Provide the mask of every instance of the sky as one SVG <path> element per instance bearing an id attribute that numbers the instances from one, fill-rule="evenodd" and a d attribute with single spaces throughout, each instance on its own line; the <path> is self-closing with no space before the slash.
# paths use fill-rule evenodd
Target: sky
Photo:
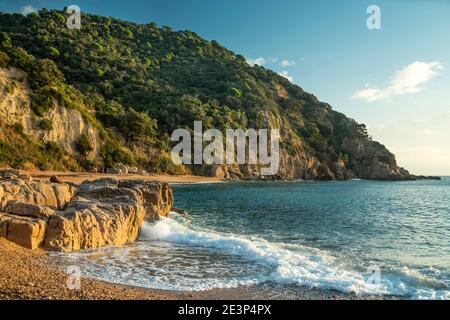
<path id="1" fill-rule="evenodd" d="M 156 22 L 159 26 L 166 25 L 174 29 L 191 30 L 209 40 L 216 40 L 229 49 L 246 57 L 249 63 L 262 65 L 279 73 L 339 111 L 367 125 L 370 136 L 386 145 L 397 157 L 398 163 L 415 174 L 438 175 L 450 175 L 450 0 L 351 0 L 343 1 L 319 0 L 189 0 L 131 0 L 123 1 L 101 0 L 0 0 L 0 11 L 27 14 L 43 7 L 61 9 L 66 6 L 77 5 L 85 12 L 114 17 L 140 23 Z M 373 11 L 367 12 L 370 5 L 376 5 L 380 10 L 380 29 L 367 28 L 367 20 L 373 18 Z"/>

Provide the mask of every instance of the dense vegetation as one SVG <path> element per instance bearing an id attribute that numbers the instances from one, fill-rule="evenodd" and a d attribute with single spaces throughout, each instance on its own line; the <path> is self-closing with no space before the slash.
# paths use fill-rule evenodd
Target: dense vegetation
<path id="1" fill-rule="evenodd" d="M 202 120 L 205 128 L 266 128 L 281 127 L 283 136 L 282 148 L 295 155 L 299 144 L 320 161 L 330 163 L 339 159 L 350 162 L 342 147 L 344 137 L 368 137 L 365 127 L 339 113 L 332 111 L 331 107 L 274 72 L 261 67 L 248 65 L 244 57 L 233 53 L 214 41 L 207 41 L 190 31 L 173 31 L 168 27 L 159 28 L 153 23 L 144 25 L 121 21 L 112 18 L 82 14 L 82 30 L 70 30 L 65 26 L 66 12 L 42 10 L 24 17 L 18 14 L 0 14 L 0 66 L 15 66 L 29 73 L 29 81 L 34 93 L 31 107 L 37 116 L 43 116 L 56 99 L 63 107 L 76 109 L 101 132 L 106 142 L 101 151 L 103 166 L 110 167 L 118 162 L 138 165 L 154 171 L 183 172 L 168 160 L 170 145 L 169 137 L 172 131 L 180 127 L 192 128 L 194 120 Z M 89 141 L 83 139 L 76 144 L 81 158 L 90 150 Z M 51 130 L 51 125 L 43 121 L 43 129 Z M 78 161 L 88 167 L 93 163 Z"/>

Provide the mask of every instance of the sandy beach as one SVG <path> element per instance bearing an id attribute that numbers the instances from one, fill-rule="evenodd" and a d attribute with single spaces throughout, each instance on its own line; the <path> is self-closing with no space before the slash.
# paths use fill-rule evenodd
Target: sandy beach
<path id="1" fill-rule="evenodd" d="M 85 278 L 81 278 L 81 285 L 79 290 L 70 290 L 67 285 L 68 276 L 56 259 L 43 250 L 32 251 L 18 246 L 0 237 L 0 300 L 241 300 L 264 299 L 275 299 L 277 298 L 260 287 L 253 287 L 229 289 L 221 289 L 199 292 L 180 292 L 166 291 L 120 285 Z M 354 295 L 331 291 L 304 288 L 300 292 L 301 297 L 298 297 L 298 289 L 296 299 L 309 300 L 342 300 L 369 299 L 369 297 L 358 297 Z M 370 297 L 370 299 L 380 299 L 383 297 Z"/>
<path id="2" fill-rule="evenodd" d="M 212 177 L 205 177 L 189 175 L 182 175 L 178 176 L 170 175 L 143 175 L 131 174 L 121 175 L 97 173 L 75 172 L 40 171 L 31 171 L 21 170 L 21 173 L 30 175 L 36 180 L 48 180 L 53 176 L 57 176 L 61 181 L 65 182 L 80 183 L 87 180 L 91 181 L 99 179 L 108 178 L 120 180 L 139 180 L 150 181 L 167 182 L 172 184 L 195 183 L 216 183 L 221 181 L 220 179 Z"/>

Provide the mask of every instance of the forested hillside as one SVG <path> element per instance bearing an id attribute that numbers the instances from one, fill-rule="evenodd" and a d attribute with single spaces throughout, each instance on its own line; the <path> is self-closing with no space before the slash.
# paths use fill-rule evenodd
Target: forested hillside
<path id="1" fill-rule="evenodd" d="M 30 90 L 30 109 L 43 130 L 53 130 L 48 114 L 56 107 L 76 110 L 88 124 L 97 130 L 100 142 L 96 154 L 90 140 L 83 134 L 76 139 L 72 153 L 49 142 L 30 142 L 33 147 L 23 146 L 21 153 L 11 147 L 14 132 L 29 140 L 21 128 L 12 124 L 0 123 L 3 133 L 0 137 L 0 163 L 20 166 L 29 161 L 39 167 L 76 168 L 104 170 L 122 164 L 144 168 L 152 172 L 211 174 L 233 178 L 258 177 L 259 170 L 257 166 L 191 167 L 174 166 L 170 159 L 170 133 L 181 127 L 192 129 L 194 120 L 202 120 L 205 128 L 281 128 L 281 168 L 277 179 L 345 179 L 356 177 L 375 179 L 409 179 L 409 173 L 397 166 L 394 156 L 385 147 L 369 138 L 365 126 L 335 111 L 331 107 L 274 72 L 259 66 L 249 66 L 244 57 L 228 50 L 215 41 L 206 41 L 191 31 L 174 31 L 167 27 L 158 27 L 154 24 L 137 24 L 106 17 L 82 14 L 82 30 L 70 30 L 65 26 L 66 16 L 64 11 L 42 10 L 27 16 L 16 14 L 0 14 L 0 67 L 22 69 L 27 75 L 26 83 Z M 56 155 L 52 161 L 42 161 L 29 155 L 30 150 L 41 150 L 45 153 L 46 148 L 56 149 Z M 11 88 L 4 86 L 1 90 L 6 95 Z"/>

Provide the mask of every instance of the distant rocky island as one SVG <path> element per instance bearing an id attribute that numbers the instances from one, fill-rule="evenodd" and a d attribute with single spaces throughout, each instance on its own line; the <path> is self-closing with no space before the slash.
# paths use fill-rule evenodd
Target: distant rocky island
<path id="1" fill-rule="evenodd" d="M 397 165 L 395 157 L 386 147 L 370 138 L 365 126 L 344 115 L 274 72 L 259 66 L 250 66 L 244 57 L 228 50 L 215 41 L 204 40 L 192 31 L 174 31 L 168 27 L 157 27 L 154 23 L 138 24 L 95 15 L 82 14 L 83 26 L 81 30 L 69 30 L 65 25 L 65 11 L 43 9 L 27 16 L 0 13 L 0 165 L 22 169 L 59 170 L 122 173 L 131 169 L 143 173 L 194 174 L 232 180 L 261 179 L 260 167 L 256 165 L 174 165 L 170 158 L 170 133 L 179 128 L 189 128 L 195 120 L 203 122 L 205 129 L 250 128 L 279 128 L 281 133 L 280 170 L 272 179 L 287 180 L 346 180 L 355 178 L 379 180 L 411 180 L 427 178 L 415 176 Z"/>

